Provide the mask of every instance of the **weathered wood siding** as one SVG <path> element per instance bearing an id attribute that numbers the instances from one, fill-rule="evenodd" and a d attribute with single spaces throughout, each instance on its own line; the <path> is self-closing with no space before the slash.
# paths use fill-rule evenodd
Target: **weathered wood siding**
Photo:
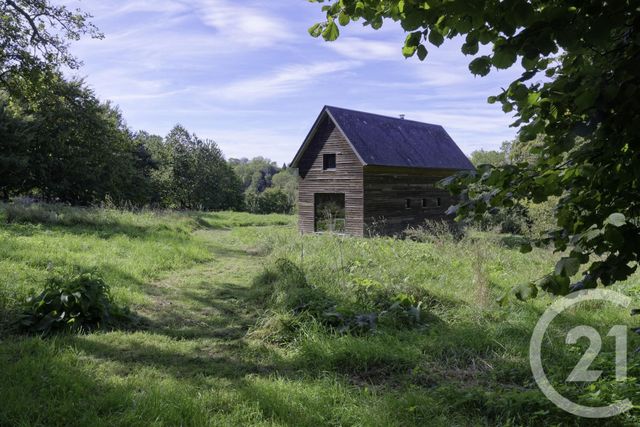
<path id="1" fill-rule="evenodd" d="M 345 214 L 346 218 L 345 231 L 352 235 L 363 236 L 363 171 L 361 163 L 342 134 L 329 118 L 325 118 L 319 125 L 318 129 L 313 139 L 302 156 L 298 164 L 299 172 L 298 208 L 299 212 L 299 229 L 304 233 L 314 233 L 314 193 L 345 193 Z M 336 170 L 323 170 L 323 156 L 325 154 L 336 153 Z"/>
<path id="2" fill-rule="evenodd" d="M 436 188 L 435 184 L 440 180 L 452 174 L 456 171 L 443 170 L 398 168 L 375 166 L 366 166 L 363 173 L 364 183 L 364 220 L 365 235 L 382 234 L 393 234 L 403 232 L 407 227 L 421 224 L 427 219 L 446 219 L 445 212 L 454 201 L 447 191 Z M 405 208 L 406 199 L 411 199 L 411 208 Z M 427 207 L 422 207 L 422 199 L 426 199 Z M 437 198 L 440 198 L 441 204 L 437 206 Z"/>

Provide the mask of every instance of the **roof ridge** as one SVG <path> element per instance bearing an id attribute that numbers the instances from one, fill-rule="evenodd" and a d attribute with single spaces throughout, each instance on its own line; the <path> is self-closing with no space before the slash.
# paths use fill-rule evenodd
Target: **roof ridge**
<path id="1" fill-rule="evenodd" d="M 324 118 L 328 118 L 342 136 L 362 164 L 454 170 L 473 169 L 473 165 L 447 132 L 442 125 L 438 125 L 327 105 L 325 105 L 291 164 L 295 166 L 311 142 Z"/>
<path id="2" fill-rule="evenodd" d="M 346 111 L 359 114 L 366 115 L 374 116 L 392 120 L 396 120 L 404 122 L 411 122 L 420 124 L 425 125 L 441 127 L 442 128 L 443 126 L 439 124 L 431 123 L 415 120 L 391 116 L 363 111 L 334 106 L 329 105 L 325 105 L 323 109 L 334 109 Z"/>

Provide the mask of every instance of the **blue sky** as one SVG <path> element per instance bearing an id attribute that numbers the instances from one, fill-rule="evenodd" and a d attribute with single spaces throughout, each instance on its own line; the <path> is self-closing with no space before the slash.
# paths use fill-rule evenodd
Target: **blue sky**
<path id="1" fill-rule="evenodd" d="M 110 100 L 119 105 L 130 127 L 164 135 L 178 122 L 201 137 L 215 140 L 228 158 L 264 156 L 281 163 L 291 160 L 323 105 L 327 104 L 394 116 L 403 113 L 409 119 L 442 124 L 466 154 L 478 148 L 492 149 L 515 136 L 515 129 L 507 127 L 512 120 L 499 106 L 486 104 L 487 96 L 496 94 L 517 76 L 519 70 L 493 71 L 488 77 L 474 78 L 466 68 L 470 59 L 460 52 L 460 40 L 447 41 L 439 48 L 431 47 L 425 63 L 416 58 L 404 59 L 401 50 L 404 34 L 399 25 L 389 21 L 377 32 L 357 22 L 341 29 L 341 38 L 331 43 L 309 37 L 307 28 L 322 19 L 320 5 L 301 0 L 254 1 L 250 0 L 109 0 L 85 0 L 79 3 L 69 0 L 68 5 L 78 6 L 94 15 L 94 21 L 105 34 L 104 40 L 84 39 L 73 44 L 72 51 L 85 63 L 76 75 L 84 78 L 101 99 Z"/>

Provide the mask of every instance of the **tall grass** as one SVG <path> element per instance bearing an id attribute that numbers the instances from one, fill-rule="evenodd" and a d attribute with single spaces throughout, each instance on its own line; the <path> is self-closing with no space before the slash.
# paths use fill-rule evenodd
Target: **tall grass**
<path id="1" fill-rule="evenodd" d="M 0 326 L 0 425 L 436 425 L 568 425 L 589 424 L 565 414 L 548 401 L 533 383 L 528 360 L 528 345 L 533 326 L 553 298 L 543 295 L 531 302 L 510 301 L 505 307 L 494 301 L 514 285 L 535 279 L 551 268 L 559 255 L 538 247 L 525 256 L 497 236 L 473 232 L 459 238 L 433 233 L 404 240 L 378 237 L 365 239 L 331 235 L 300 235 L 294 228 L 295 217 L 254 215 L 228 212 L 133 212 L 40 205 L 36 207 L 0 206 L 0 308 L 5 320 Z M 142 330 L 59 336 L 47 339 L 14 335 L 5 327 L 13 309 L 29 289 L 38 289 L 53 272 L 94 269 L 110 286 L 117 303 L 128 305 L 144 319 Z M 563 382 L 585 348 L 568 349 L 564 341 L 567 329 L 578 323 L 594 326 L 604 337 L 611 324 L 632 324 L 627 312 L 603 305 L 577 309 L 558 317 L 545 342 L 544 363 L 551 381 L 566 395 L 593 407 L 623 396 L 640 397 L 634 382 L 618 383 L 610 378 L 613 340 L 603 341 L 603 351 L 593 367 L 606 372 L 595 393 L 582 385 L 568 386 Z M 640 301 L 640 281 L 637 275 L 614 288 Z M 638 425 L 636 411 L 609 421 L 611 425 Z M 637 358 L 630 353 L 630 377 L 640 374 Z M 629 335 L 629 348 L 640 346 L 638 338 Z"/>
<path id="2" fill-rule="evenodd" d="M 535 280 L 551 269 L 560 255 L 542 248 L 524 255 L 494 236 L 472 232 L 459 239 L 436 232 L 411 241 L 387 238 L 355 239 L 332 235 L 302 236 L 295 233 L 271 235 L 270 264 L 256 284 L 273 292 L 267 308 L 252 334 L 276 345 L 295 348 L 289 359 L 299 369 L 317 374 L 333 371 L 355 385 L 367 384 L 386 389 L 418 387 L 436 400 L 445 395 L 460 410 L 468 411 L 469 415 L 518 424 L 574 422 L 571 417 L 554 407 L 532 382 L 528 359 L 528 346 L 532 328 L 553 297 L 543 295 L 533 301 L 524 303 L 513 300 L 504 307 L 495 302 L 515 285 Z M 595 397 L 582 387 L 568 387 L 563 381 L 582 353 L 569 350 L 562 340 L 568 325 L 587 324 L 599 329 L 604 337 L 612 324 L 631 324 L 627 311 L 603 305 L 597 316 L 590 316 L 591 308 L 586 306 L 569 314 L 551 328 L 551 343 L 545 350 L 545 361 L 549 376 L 558 388 L 577 401 L 592 405 L 614 400 L 621 395 L 639 395 L 626 384 L 604 379 L 602 396 Z M 422 319 L 418 324 L 385 322 L 380 315 L 397 301 L 408 296 L 412 301 L 421 303 Z M 342 317 L 378 313 L 377 328 L 354 334 L 353 329 L 336 328 L 326 317 L 337 311 Z M 637 298 L 640 282 L 637 276 L 615 288 Z M 613 348 L 610 341 L 596 363 L 609 372 Z M 298 266 L 303 275 L 275 268 L 285 260 Z M 633 423 L 634 415 L 617 418 L 616 423 Z M 636 336 L 630 336 L 632 349 L 640 343 Z M 632 376 L 640 373 L 636 364 Z M 427 420 L 427 411 L 420 412 Z"/>
<path id="3" fill-rule="evenodd" d="M 138 212 L 114 209 L 82 208 L 59 205 L 34 203 L 30 204 L 0 204 L 0 324 L 6 324 L 14 314 L 13 310 L 30 294 L 42 288 L 48 277 L 57 274 L 66 276 L 85 271 L 92 271 L 104 278 L 111 288 L 117 304 L 136 305 L 150 302 L 144 286 L 165 272 L 183 269 L 212 260 L 214 256 L 204 240 L 196 231 L 204 229 L 224 229 L 234 226 L 289 224 L 295 220 L 289 215 L 266 215 L 262 216 L 231 212 L 206 213 L 145 210 Z"/>

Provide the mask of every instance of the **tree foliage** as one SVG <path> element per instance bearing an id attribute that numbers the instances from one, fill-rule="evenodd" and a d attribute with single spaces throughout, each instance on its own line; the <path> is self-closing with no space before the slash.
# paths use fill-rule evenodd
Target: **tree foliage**
<path id="1" fill-rule="evenodd" d="M 297 170 L 292 168 L 287 168 L 285 164 L 282 169 L 272 177 L 272 186 L 285 194 L 287 198 L 288 205 L 293 209 L 297 205 L 298 187 L 298 179 Z"/>
<path id="2" fill-rule="evenodd" d="M 65 5 L 54 5 L 48 0 L 0 0 L 0 85 L 8 88 L 13 77 L 18 76 L 26 77 L 43 72 L 54 70 L 61 66 L 66 66 L 73 69 L 78 67 L 81 63 L 68 51 L 69 41 L 78 40 L 81 36 L 86 35 L 100 39 L 102 35 L 90 21 L 91 16 L 79 10 L 69 10 Z"/>
<path id="3" fill-rule="evenodd" d="M 244 191 L 245 209 L 253 213 L 290 213 L 295 207 L 297 199 L 297 176 L 293 170 L 283 165 L 282 169 L 278 167 L 276 163 L 267 158 L 259 156 L 250 160 L 246 158 L 230 158 L 229 162 L 235 172 L 241 180 Z"/>
<path id="4" fill-rule="evenodd" d="M 2 128 L 6 136 L 0 142 L 2 149 L 0 164 L 6 172 L 0 180 L 5 198 L 12 194 L 36 192 L 46 200 L 56 200 L 77 204 L 86 204 L 102 200 L 108 196 L 116 200 L 131 200 L 133 196 L 127 189 L 136 189 L 138 175 L 134 162 L 135 154 L 128 130 L 119 111 L 108 103 L 101 103 L 82 81 L 67 81 L 58 73 L 50 74 L 47 79 L 29 80 L 17 78 L 12 83 L 15 90 L 10 98 L 5 93 L 2 111 L 6 121 Z"/>
<path id="5" fill-rule="evenodd" d="M 242 202 L 240 182 L 226 161 L 217 145 L 212 141 L 203 141 L 180 125 L 176 125 L 169 133 L 165 139 L 165 143 L 170 148 L 172 161 L 171 166 L 173 204 L 180 208 L 187 209 L 194 209 L 198 208 L 209 210 L 239 208 Z"/>
<path id="6" fill-rule="evenodd" d="M 254 193 L 258 193 L 263 191 L 272 185 L 272 178 L 279 170 L 277 164 L 269 159 L 259 156 L 250 160 L 246 158 L 242 158 L 238 159 L 234 158 L 229 159 L 229 163 L 242 181 L 243 189 Z"/>
<path id="7" fill-rule="evenodd" d="M 507 160 L 504 152 L 495 150 L 489 150 L 479 149 L 481 150 L 476 150 L 471 153 L 470 159 L 474 166 L 478 166 L 484 164 L 488 164 L 496 166 L 504 164 Z"/>
<path id="8" fill-rule="evenodd" d="M 17 195 L 33 195 L 48 201 L 57 201 L 78 205 L 94 204 L 108 201 L 116 205 L 171 207 L 187 209 L 238 209 L 243 205 L 241 184 L 215 143 L 201 140 L 181 126 L 176 126 L 165 139 L 141 131 L 133 135 L 125 123 L 119 110 L 109 103 L 102 102 L 79 80 L 67 81 L 58 73 L 49 73 L 49 78 L 31 79 L 15 78 L 12 95 L 0 90 L 0 193 L 4 199 Z"/>
<path id="9" fill-rule="evenodd" d="M 117 107 L 99 100 L 83 81 L 65 79 L 61 70 L 65 67 L 73 69 L 81 65 L 69 51 L 69 42 L 88 34 L 93 37 L 103 37 L 89 21 L 90 15 L 52 4 L 49 0 L 0 0 L 0 194 L 5 200 L 14 195 L 34 195 L 45 200 L 87 205 L 106 201 L 119 205 L 171 207 L 191 209 L 232 209 L 242 207 L 241 184 L 214 142 L 201 140 L 180 126 L 176 126 L 165 139 L 143 132 L 132 135 Z"/>
<path id="10" fill-rule="evenodd" d="M 264 191 L 259 193 L 245 193 L 245 204 L 246 208 L 249 212 L 261 214 L 278 213 L 291 213 L 294 207 L 286 193 L 277 188 L 268 188 Z"/>
<path id="11" fill-rule="evenodd" d="M 537 156 L 535 162 L 524 161 L 497 166 L 485 165 L 476 171 L 455 175 L 444 184 L 460 198 L 460 203 L 449 210 L 461 219 L 478 217 L 492 208 L 509 207 L 524 201 L 538 203 L 557 196 L 556 225 L 531 243 L 553 245 L 557 251 L 567 251 L 553 271 L 534 285 L 551 292 L 564 294 L 573 289 L 588 288 L 625 279 L 636 270 L 640 256 L 640 162 L 639 149 L 640 119 L 640 10 L 635 2 L 624 0 L 572 0 L 560 2 L 545 0 L 474 1 L 452 0 L 415 1 L 411 0 L 335 0 L 323 6 L 327 20 L 310 28 L 310 34 L 331 41 L 339 36 L 338 26 L 359 20 L 377 30 L 387 18 L 398 22 L 407 33 L 402 51 L 405 57 L 416 55 L 422 60 L 426 58 L 429 44 L 439 46 L 447 39 L 463 37 L 462 53 L 471 56 L 469 68 L 474 75 L 485 76 L 493 69 L 507 69 L 519 61 L 525 71 L 500 93 L 487 99 L 491 103 L 499 102 L 506 113 L 513 112 L 520 140 L 527 142 L 539 137 L 541 142 L 530 151 Z M 586 264 L 581 280 L 572 279 L 581 269 Z M 524 244 L 523 250 L 530 250 L 530 244 Z"/>

